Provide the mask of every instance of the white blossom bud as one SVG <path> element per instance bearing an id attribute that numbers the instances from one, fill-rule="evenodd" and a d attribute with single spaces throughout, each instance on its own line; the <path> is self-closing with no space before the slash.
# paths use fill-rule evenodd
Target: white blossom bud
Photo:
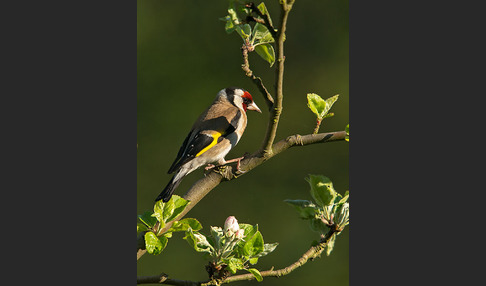
<path id="1" fill-rule="evenodd" d="M 229 216 L 226 220 L 224 226 L 224 232 L 228 237 L 233 235 L 234 234 L 239 230 L 239 226 L 238 222 L 234 216 Z"/>

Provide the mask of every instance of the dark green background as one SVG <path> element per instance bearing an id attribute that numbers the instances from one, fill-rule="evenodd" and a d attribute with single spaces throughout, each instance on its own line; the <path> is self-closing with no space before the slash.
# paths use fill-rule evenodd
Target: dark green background
<path id="1" fill-rule="evenodd" d="M 207 108 L 219 90 L 229 86 L 239 86 L 248 90 L 264 113 L 249 112 L 247 129 L 239 144 L 228 154 L 227 160 L 257 150 L 261 145 L 267 124 L 268 116 L 262 96 L 241 69 L 241 40 L 236 33 L 227 35 L 224 30 L 224 22 L 217 19 L 227 14 L 228 1 L 182 1 L 138 0 L 137 61 L 138 84 L 137 115 L 137 212 L 142 213 L 153 208 L 154 199 L 171 178 L 167 172 L 192 124 L 199 114 Z M 187 216 L 197 218 L 203 225 L 202 233 L 207 233 L 210 225 L 222 226 L 227 216 L 234 215 L 242 223 L 258 224 L 266 242 L 280 242 L 276 251 L 261 259 L 256 267 L 261 270 L 285 267 L 297 260 L 309 247 L 311 242 L 319 238 L 317 233 L 311 231 L 306 221 L 301 221 L 292 207 L 282 201 L 286 199 L 311 199 L 308 184 L 304 179 L 309 174 L 321 174 L 329 177 L 334 183 L 336 190 L 342 193 L 349 189 L 349 144 L 344 142 L 334 142 L 290 149 L 236 180 L 222 183 L 201 201 Z M 280 140 L 289 135 L 311 133 L 315 124 L 315 118 L 306 105 L 306 93 L 313 92 L 327 98 L 336 94 L 341 95 L 331 110 L 336 115 L 324 121 L 320 132 L 344 130 L 349 121 L 349 48 L 348 1 L 307 1 L 297 0 L 288 21 L 285 51 L 284 107 L 276 140 Z M 266 278 L 259 285 L 349 285 L 349 227 L 338 238 L 332 255 L 310 262 L 283 278 Z M 153 275 L 164 272 L 177 279 L 207 280 L 203 255 L 194 251 L 182 238 L 182 233 L 173 235 L 164 251 L 160 256 L 144 255 L 137 264 L 138 275 Z M 261 77 L 273 95 L 274 69 L 256 55 L 250 54 L 250 65 L 255 74 Z M 203 176 L 202 170 L 197 170 L 185 178 L 175 193 L 181 196 L 197 180 Z M 280 9 L 277 0 L 265 2 L 276 26 L 279 22 Z M 257 284 L 257 282 L 240 282 L 236 284 Z"/>

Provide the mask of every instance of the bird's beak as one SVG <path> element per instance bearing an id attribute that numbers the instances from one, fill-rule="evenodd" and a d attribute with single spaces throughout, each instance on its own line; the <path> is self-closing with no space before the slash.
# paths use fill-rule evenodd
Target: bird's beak
<path id="1" fill-rule="evenodd" d="M 251 110 L 256 111 L 260 113 L 262 113 L 258 106 L 253 102 L 247 106 L 247 110 Z"/>

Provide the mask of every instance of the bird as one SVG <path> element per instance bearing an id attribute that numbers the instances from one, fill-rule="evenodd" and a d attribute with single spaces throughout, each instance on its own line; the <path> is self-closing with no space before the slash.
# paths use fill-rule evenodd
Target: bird
<path id="1" fill-rule="evenodd" d="M 249 92 L 241 88 L 235 87 L 228 87 L 219 91 L 215 99 L 209 107 L 199 117 L 193 125 L 190 131 L 179 150 L 175 160 L 169 169 L 168 174 L 175 173 L 167 185 L 155 200 L 156 202 L 162 200 L 164 203 L 169 201 L 172 195 L 185 176 L 202 166 L 207 165 L 206 170 L 216 167 L 211 163 L 216 163 L 220 165 L 237 162 L 237 169 L 239 169 L 239 163 L 244 157 L 237 158 L 226 161 L 225 157 L 233 147 L 235 147 L 241 138 L 247 125 L 247 118 L 246 111 L 250 110 L 262 113 Z"/>

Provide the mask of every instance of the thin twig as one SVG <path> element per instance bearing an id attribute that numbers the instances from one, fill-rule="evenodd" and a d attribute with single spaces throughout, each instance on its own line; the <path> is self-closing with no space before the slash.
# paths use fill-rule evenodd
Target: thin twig
<path id="1" fill-rule="evenodd" d="M 279 277 L 284 276 L 290 273 L 303 265 L 309 261 L 314 259 L 320 256 L 333 235 L 335 235 L 336 231 L 335 229 L 331 229 L 324 238 L 322 238 L 319 244 L 315 246 L 313 246 L 300 257 L 297 261 L 290 265 L 284 268 L 276 270 L 272 270 L 262 271 L 260 273 L 262 277 Z M 222 281 L 223 284 L 229 283 L 237 281 L 248 280 L 252 280 L 256 278 L 251 274 L 242 274 L 240 275 L 231 276 Z"/>
<path id="2" fill-rule="evenodd" d="M 250 69 L 248 57 L 248 46 L 245 44 L 243 44 L 242 49 L 241 47 L 244 62 L 242 66 L 243 71 L 245 71 L 245 75 L 251 79 L 263 95 L 269 111 L 270 111 L 273 106 L 274 102 L 274 100 L 272 96 L 265 87 L 261 78 L 254 75 L 252 70 Z"/>
<path id="3" fill-rule="evenodd" d="M 313 134 L 317 134 L 319 130 L 322 120 L 321 119 L 317 119 L 316 124 L 316 126 L 313 132 Z"/>
<path id="4" fill-rule="evenodd" d="M 275 139 L 280 116 L 283 109 L 283 86 L 284 64 L 285 59 L 284 52 L 284 47 L 286 27 L 288 18 L 291 8 L 285 1 L 283 1 L 280 28 L 277 32 L 276 45 L 276 55 L 277 59 L 276 72 L 276 96 L 274 105 L 270 113 L 270 118 L 265 136 L 261 149 L 261 153 L 264 157 L 271 156 L 272 152 L 272 146 Z"/>

